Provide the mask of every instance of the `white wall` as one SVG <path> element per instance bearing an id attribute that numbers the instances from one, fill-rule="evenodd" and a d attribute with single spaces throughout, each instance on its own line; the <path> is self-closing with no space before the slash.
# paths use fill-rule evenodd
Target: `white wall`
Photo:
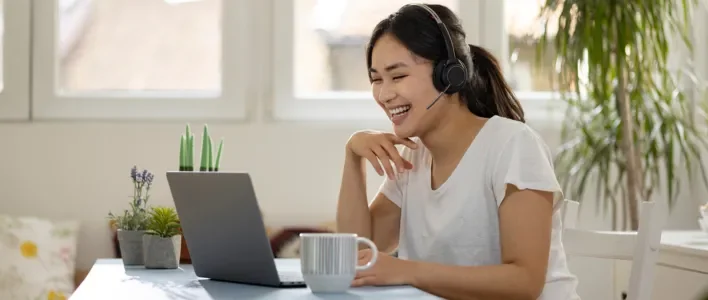
<path id="1" fill-rule="evenodd" d="M 179 137 L 185 128 L 183 123 L 37 122 L 39 123 L 0 123 L 0 135 L 2 142 L 0 149 L 0 213 L 37 216 L 59 219 L 79 219 L 83 223 L 79 249 L 79 267 L 89 268 L 95 259 L 112 255 L 109 232 L 106 216 L 109 210 L 117 211 L 125 208 L 132 191 L 128 170 L 135 164 L 156 173 L 152 204 L 172 204 L 164 172 L 177 169 Z M 212 137 L 226 137 L 222 169 L 247 171 L 252 173 L 260 203 L 269 223 L 278 224 L 311 223 L 334 219 L 345 143 L 352 132 L 361 127 L 352 125 L 273 123 L 258 121 L 253 124 L 231 124 L 209 123 Z M 696 228 L 695 205 L 689 197 L 682 197 L 683 204 L 676 209 L 668 226 L 674 228 Z M 593 205 L 587 205 L 581 216 L 579 227 L 607 228 L 607 223 L 594 215 Z M 551 147 L 558 144 L 557 131 L 537 127 Z M 369 194 L 374 194 L 382 178 L 370 171 Z M 201 124 L 193 123 L 195 134 L 200 134 Z"/>

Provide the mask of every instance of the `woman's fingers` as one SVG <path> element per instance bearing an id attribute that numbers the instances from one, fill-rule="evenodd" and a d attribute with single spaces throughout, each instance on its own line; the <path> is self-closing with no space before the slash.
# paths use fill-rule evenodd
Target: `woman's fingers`
<path id="1" fill-rule="evenodd" d="M 412 164 L 403 158 L 395 146 L 397 144 L 401 144 L 412 149 L 419 147 L 416 143 L 409 139 L 405 138 L 400 138 L 392 134 L 388 134 L 386 135 L 382 135 L 383 139 L 374 139 L 369 141 L 370 145 L 364 149 L 369 148 L 369 152 L 364 156 L 380 176 L 385 174 L 392 180 L 396 178 L 398 173 L 401 173 L 408 169 L 412 169 Z"/>
<path id="2" fill-rule="evenodd" d="M 395 135 L 392 134 L 389 136 L 392 143 L 396 144 L 400 144 L 405 146 L 411 149 L 417 149 L 418 145 L 417 143 L 407 138 L 401 138 Z M 401 157 L 401 162 L 400 163 L 399 161 L 400 165 L 397 162 L 397 165 L 402 166 L 404 170 L 408 170 L 413 168 L 413 167 L 412 163 L 411 163 L 400 156 L 400 152 L 399 154 L 397 150 L 394 145 L 394 148 L 396 152 L 396 156 Z M 393 153 L 392 156 L 394 156 Z M 403 170 L 400 171 L 403 172 Z"/>
<path id="3" fill-rule="evenodd" d="M 398 173 L 402 173 L 403 172 L 407 169 L 406 167 L 405 160 L 403 159 L 398 151 L 394 145 L 390 143 L 387 143 L 383 145 L 383 147 L 386 151 L 396 166 Z"/>
<path id="4" fill-rule="evenodd" d="M 413 149 L 417 149 L 418 145 L 415 142 L 408 138 L 401 138 L 395 135 L 396 134 L 391 134 L 388 136 L 390 140 L 396 144 L 401 144 L 409 148 Z"/>
<path id="5" fill-rule="evenodd" d="M 363 156 L 369 161 L 372 166 L 380 176 L 384 176 L 384 171 L 382 168 L 376 155 L 373 151 L 372 151 L 367 154 L 367 155 Z"/>
<path id="6" fill-rule="evenodd" d="M 372 150 L 376 155 L 383 166 L 384 170 L 385 168 L 386 173 L 390 179 L 395 179 L 396 172 L 394 170 L 392 166 L 390 161 L 390 157 L 385 149 L 381 146 L 374 146 Z"/>

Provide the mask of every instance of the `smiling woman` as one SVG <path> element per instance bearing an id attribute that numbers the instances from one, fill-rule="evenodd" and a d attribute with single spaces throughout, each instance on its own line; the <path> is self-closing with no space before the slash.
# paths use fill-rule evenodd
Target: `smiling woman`
<path id="1" fill-rule="evenodd" d="M 337 218 L 337 229 L 372 239 L 382 251 L 375 266 L 358 274 L 353 285 L 387 285 L 408 284 L 444 298 L 518 299 L 578 299 L 575 277 L 568 271 L 559 233 L 562 192 L 554 173 L 550 150 L 535 131 L 525 124 L 524 111 L 503 76 L 497 60 L 486 49 L 465 43 L 465 33 L 457 16 L 447 7 L 439 5 L 406 5 L 382 20 L 374 27 L 366 52 L 366 60 L 375 103 L 386 113 L 393 124 L 393 133 L 364 130 L 353 133 L 347 144 Z M 371 163 L 378 173 L 388 175 L 370 207 L 366 198 L 364 161 Z M 371 255 L 366 248 L 359 256 L 363 262 Z M 384 254 L 398 248 L 398 258 Z M 405 146 L 399 153 L 395 145 Z"/>

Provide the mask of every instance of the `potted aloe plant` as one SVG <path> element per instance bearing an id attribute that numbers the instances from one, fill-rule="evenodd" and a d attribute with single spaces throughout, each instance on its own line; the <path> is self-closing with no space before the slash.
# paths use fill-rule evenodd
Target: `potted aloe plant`
<path id="1" fill-rule="evenodd" d="M 133 184 L 133 190 L 132 201 L 129 202 L 130 209 L 125 209 L 121 215 L 111 213 L 110 211 L 108 215 L 117 230 L 117 235 L 121 257 L 124 265 L 143 265 L 143 241 L 142 237 L 146 229 L 148 219 L 147 204 L 149 200 L 149 192 L 153 182 L 154 175 L 147 170 L 138 171 L 137 165 L 132 167 L 130 172 L 130 176 Z"/>
<path id="2" fill-rule="evenodd" d="M 209 132 L 208 126 L 205 124 L 203 128 L 202 142 L 199 171 L 218 172 L 219 170 L 224 141 L 222 137 L 217 150 L 215 159 L 214 157 L 213 142 Z M 179 171 L 194 171 L 194 156 L 193 152 L 194 148 L 194 135 L 191 131 L 190 125 L 188 123 L 186 126 L 185 134 L 180 137 L 180 150 Z"/>
<path id="3" fill-rule="evenodd" d="M 145 267 L 151 269 L 173 269 L 178 268 L 181 251 L 181 244 L 182 240 L 180 232 L 181 227 L 178 216 L 174 207 L 155 207 L 150 210 L 148 223 L 147 227 L 148 229 L 143 236 L 143 247 Z"/>

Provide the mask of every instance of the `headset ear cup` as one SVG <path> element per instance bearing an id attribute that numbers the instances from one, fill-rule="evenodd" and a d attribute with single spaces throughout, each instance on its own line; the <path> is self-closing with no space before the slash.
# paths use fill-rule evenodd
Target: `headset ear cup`
<path id="1" fill-rule="evenodd" d="M 436 63 L 433 72 L 432 76 L 433 82 L 434 87 L 440 92 L 441 92 L 447 87 L 447 83 L 444 78 L 444 72 L 446 65 L 446 61 L 441 61 Z"/>
<path id="2" fill-rule="evenodd" d="M 443 80 L 451 86 L 446 93 L 451 94 L 458 92 L 463 88 L 467 81 L 467 71 L 465 65 L 458 61 L 456 62 L 452 62 L 447 64 L 444 71 L 443 76 Z"/>

